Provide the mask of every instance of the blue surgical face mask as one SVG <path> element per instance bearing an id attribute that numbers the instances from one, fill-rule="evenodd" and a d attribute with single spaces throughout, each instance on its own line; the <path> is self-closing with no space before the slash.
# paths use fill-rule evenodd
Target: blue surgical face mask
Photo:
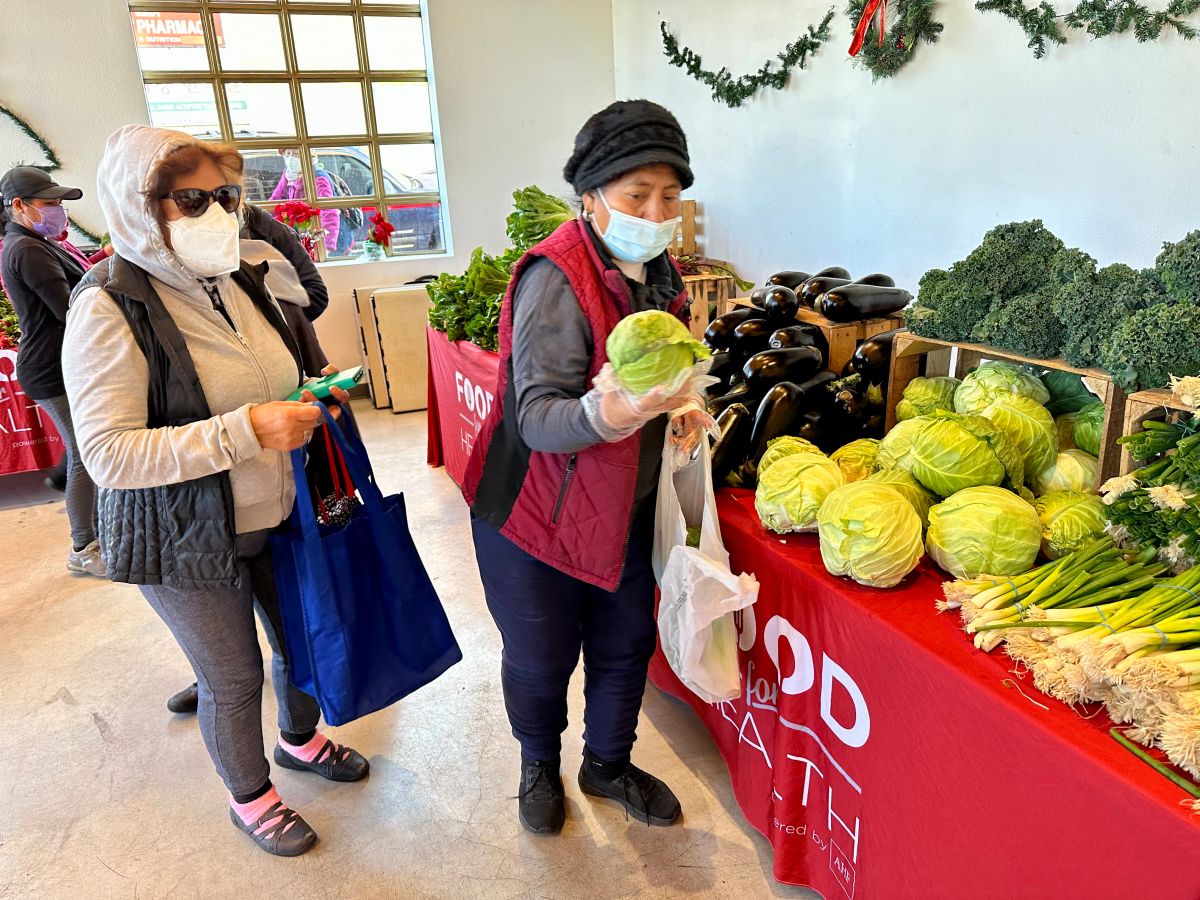
<path id="1" fill-rule="evenodd" d="M 596 190 L 610 215 L 609 222 L 602 235 L 605 244 L 615 257 L 626 262 L 645 263 L 661 255 L 673 240 L 677 223 L 675 218 L 659 223 L 627 214 L 613 209 L 605 197 L 602 190 Z"/>
<path id="2" fill-rule="evenodd" d="M 300 158 L 295 156 L 289 156 L 284 158 L 284 162 L 287 173 L 291 178 L 297 177 L 301 174 L 302 164 Z"/>

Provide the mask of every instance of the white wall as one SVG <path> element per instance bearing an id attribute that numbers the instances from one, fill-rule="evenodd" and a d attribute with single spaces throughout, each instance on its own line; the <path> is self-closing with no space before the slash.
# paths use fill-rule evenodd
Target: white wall
<path id="1" fill-rule="evenodd" d="M 321 269 L 333 295 L 330 310 L 316 324 L 329 358 L 347 366 L 360 358 L 351 302 L 351 291 L 401 283 L 421 274 L 464 270 L 471 250 L 480 243 L 497 252 L 504 248 L 504 223 L 514 189 L 535 182 L 550 192 L 568 193 L 560 175 L 575 134 L 587 116 L 614 98 L 611 0 L 430 0 L 429 20 L 451 225 L 456 256 L 450 258 L 358 264 L 328 264 Z M 56 177 L 94 194 L 95 173 L 107 136 L 123 124 L 148 121 L 125 0 L 0 0 L 5 24 L 0 29 L 0 104 L 13 109 L 49 140 L 65 164 Z M 29 145 L 0 119 L 0 166 L 29 158 Z M 98 208 L 87 199 L 72 205 L 72 214 L 97 234 L 105 230 Z M 26 66 L 35 50 L 47 65 Z"/>
<path id="2" fill-rule="evenodd" d="M 889 271 L 913 289 L 924 270 L 960 259 L 997 223 L 1039 217 L 1068 244 L 1082 246 L 1101 260 L 1150 265 L 1165 239 L 1177 239 L 1200 223 L 1200 117 L 1194 94 L 1200 79 L 1198 47 L 1168 35 L 1158 44 L 1137 45 L 1132 37 L 1076 38 L 1035 61 L 1018 26 L 997 14 L 976 12 L 970 0 L 947 0 L 936 5 L 945 30 L 938 45 L 925 45 L 897 78 L 877 83 L 848 60 L 851 25 L 838 1 L 833 37 L 782 93 L 767 89 L 739 110 L 716 105 L 705 87 L 666 63 L 658 25 L 665 17 L 682 44 L 697 50 L 708 68 L 754 71 L 829 9 L 827 0 L 756 0 L 736 5 L 719 0 L 613 0 L 617 97 L 647 96 L 673 109 L 688 134 L 697 182 L 691 192 L 707 214 L 708 254 L 735 262 L 746 277 L 760 281 L 777 269 L 844 265 L 854 272 Z"/>

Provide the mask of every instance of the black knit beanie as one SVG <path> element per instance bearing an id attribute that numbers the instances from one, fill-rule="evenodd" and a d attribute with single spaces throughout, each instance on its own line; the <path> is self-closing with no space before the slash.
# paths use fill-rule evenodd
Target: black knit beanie
<path id="1" fill-rule="evenodd" d="M 564 169 L 564 177 L 579 194 L 601 187 L 618 177 L 640 167 L 658 164 L 669 164 L 677 170 L 683 189 L 690 187 L 694 180 L 690 165 L 686 137 L 677 120 L 666 108 L 647 100 L 617 101 L 589 118 L 576 137 L 574 151 Z"/>

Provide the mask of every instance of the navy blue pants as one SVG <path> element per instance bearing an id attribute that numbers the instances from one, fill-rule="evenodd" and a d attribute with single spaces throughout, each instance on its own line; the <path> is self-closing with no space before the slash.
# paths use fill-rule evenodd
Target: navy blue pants
<path id="1" fill-rule="evenodd" d="M 653 509 L 639 517 L 631 533 L 625 571 L 617 591 L 609 593 L 565 574 L 531 557 L 481 520 L 473 520 L 474 541 L 488 607 L 503 637 L 502 686 L 511 729 L 527 759 L 552 760 L 560 755 L 561 735 L 568 725 L 568 685 L 583 650 L 585 678 L 584 740 L 590 752 L 604 760 L 626 759 L 633 746 L 649 663 L 657 643 L 654 610 L 655 583 L 650 560 L 653 530 Z"/>

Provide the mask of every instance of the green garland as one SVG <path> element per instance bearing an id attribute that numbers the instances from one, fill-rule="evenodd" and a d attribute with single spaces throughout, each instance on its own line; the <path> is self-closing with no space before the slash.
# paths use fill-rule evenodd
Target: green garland
<path id="1" fill-rule="evenodd" d="M 61 161 L 51 146 L 26 122 L 15 113 L 6 107 L 0 105 L 0 113 L 10 119 L 20 131 L 34 142 L 46 157 L 48 164 L 36 166 L 48 172 L 52 172 L 61 168 Z"/>
<path id="2" fill-rule="evenodd" d="M 881 45 L 878 39 L 878 31 L 874 23 L 868 31 L 867 39 L 856 61 L 871 72 L 874 80 L 891 77 L 912 59 L 920 43 L 935 43 L 939 38 L 944 26 L 933 18 L 933 9 L 938 0 L 895 0 L 888 6 L 900 6 L 900 14 L 894 20 Z M 859 23 L 863 15 L 867 0 L 850 0 L 846 11 L 853 27 Z"/>
<path id="3" fill-rule="evenodd" d="M 1046 55 L 1047 43 L 1062 45 L 1068 42 L 1062 27 L 1086 31 L 1096 39 L 1132 30 L 1138 42 L 1157 41 L 1167 27 L 1172 28 L 1185 40 L 1195 39 L 1200 32 L 1182 18 L 1200 10 L 1200 0 L 1171 0 L 1164 11 L 1155 12 L 1136 0 L 1082 0 L 1072 12 L 1060 16 L 1047 0 L 1043 0 L 1035 7 L 1027 7 L 1022 0 L 979 0 L 975 5 L 977 10 L 998 12 L 1018 23 L 1026 33 L 1035 58 L 1041 59 Z"/>
<path id="4" fill-rule="evenodd" d="M 680 47 L 676 38 L 671 34 L 665 21 L 660 23 L 664 52 L 671 65 L 685 69 L 689 76 L 709 87 L 714 101 L 721 102 L 732 108 L 738 107 L 764 87 L 770 87 L 779 90 L 788 85 L 792 68 L 805 69 L 811 54 L 815 53 L 830 36 L 830 27 L 834 14 L 832 7 L 819 26 L 808 25 L 807 32 L 777 55 L 781 67 L 776 68 L 774 59 L 766 61 L 756 73 L 735 77 L 724 67 L 716 72 L 704 69 L 700 55 L 686 47 Z"/>

